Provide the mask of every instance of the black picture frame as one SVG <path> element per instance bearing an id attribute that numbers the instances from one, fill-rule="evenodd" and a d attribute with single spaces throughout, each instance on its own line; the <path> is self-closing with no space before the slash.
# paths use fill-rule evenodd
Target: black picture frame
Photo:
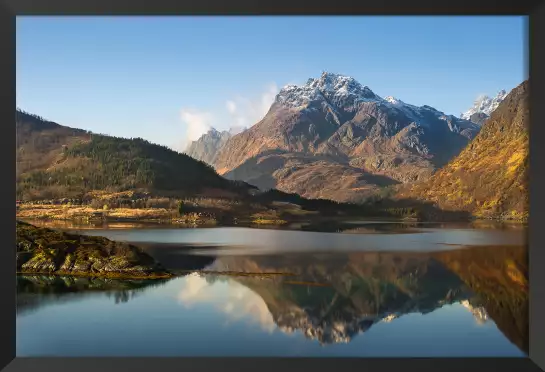
<path id="1" fill-rule="evenodd" d="M 396 371 L 412 369 L 420 371 L 481 371 L 490 369 L 497 371 L 534 371 L 545 370 L 545 280 L 545 244 L 543 240 L 544 204 L 544 147 L 541 143 L 545 124 L 545 64 L 543 35 L 545 35 L 545 1 L 498 2 L 493 1 L 461 0 L 454 3 L 442 3 L 429 0 L 390 0 L 385 3 L 338 0 L 320 3 L 297 0 L 268 2 L 247 0 L 180 2 L 173 0 L 98 0 L 83 2 L 67 0 L 4 0 L 0 9 L 2 81 L 0 87 L 3 91 L 0 109 L 3 124 L 0 138 L 5 177 L 0 198 L 3 244 L 0 262 L 1 287 L 3 295 L 0 334 L 4 345 L 0 350 L 0 367 L 11 372 L 26 370 L 47 371 L 117 371 L 122 370 L 143 371 L 179 369 L 192 371 L 232 369 L 236 371 L 255 370 L 335 370 Z M 15 182 L 10 179 L 15 173 L 15 127 L 12 123 L 15 105 L 15 17 L 25 15 L 207 15 L 267 15 L 278 14 L 321 15 L 335 14 L 396 15 L 528 15 L 527 59 L 530 79 L 530 213 L 528 234 L 530 283 L 530 303 L 529 358 L 274 358 L 16 358 L 15 264 L 14 240 L 15 236 Z"/>

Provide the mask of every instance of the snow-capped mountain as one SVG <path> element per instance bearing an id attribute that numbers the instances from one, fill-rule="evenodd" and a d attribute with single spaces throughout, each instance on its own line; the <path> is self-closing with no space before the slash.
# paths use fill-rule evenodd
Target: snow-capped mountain
<path id="1" fill-rule="evenodd" d="M 504 100 L 508 93 L 504 90 L 500 90 L 495 97 L 491 98 L 486 95 L 482 95 L 477 98 L 474 102 L 473 106 L 468 110 L 461 114 L 461 118 L 467 120 L 471 120 L 476 117 L 475 114 L 484 114 L 484 117 L 488 118 L 494 110 L 496 110 L 500 103 Z M 479 116 L 482 120 L 483 115 Z"/>
<path id="2" fill-rule="evenodd" d="M 337 105 L 343 105 L 352 104 L 365 101 L 376 101 L 381 99 L 370 90 L 367 86 L 363 86 L 352 77 L 325 72 L 323 72 L 319 79 L 309 78 L 304 86 L 288 85 L 281 89 L 277 96 L 275 101 L 286 106 L 296 107 L 300 107 L 315 101 L 326 103 L 330 102 Z"/>
<path id="3" fill-rule="evenodd" d="M 354 112 L 359 104 L 366 103 L 374 103 L 401 111 L 417 125 L 429 126 L 430 119 L 437 119 L 452 123 L 456 121 L 454 125 L 449 125 L 451 131 L 460 132 L 468 128 L 474 128 L 467 118 L 457 118 L 426 105 L 420 107 L 406 103 L 394 97 L 390 96 L 383 98 L 374 93 L 368 86 L 363 86 L 352 77 L 328 72 L 323 72 L 318 79 L 311 78 L 302 86 L 288 85 L 281 89 L 274 102 L 286 107 L 313 110 L 318 109 L 312 106 L 320 105 L 328 110 L 332 110 L 337 115 L 346 111 Z M 505 96 L 498 95 L 494 100 L 490 100 L 489 106 L 495 109 Z"/>
<path id="4" fill-rule="evenodd" d="M 295 192 L 306 197 L 331 199 L 344 201 L 359 197 L 367 190 L 376 186 L 401 182 L 410 182 L 429 177 L 436 168 L 442 166 L 461 151 L 481 128 L 473 122 L 455 117 L 429 106 L 416 106 L 390 96 L 383 98 L 351 77 L 324 71 L 318 78 L 311 78 L 301 85 L 287 85 L 281 89 L 264 118 L 244 132 L 230 138 L 217 156 L 214 166 L 218 172 L 231 179 L 243 180 L 263 189 L 274 187 L 287 192 Z"/>

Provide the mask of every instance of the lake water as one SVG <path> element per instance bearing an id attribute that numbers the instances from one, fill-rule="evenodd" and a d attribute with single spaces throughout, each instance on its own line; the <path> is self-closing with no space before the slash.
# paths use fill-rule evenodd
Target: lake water
<path id="1" fill-rule="evenodd" d="M 136 226 L 116 224 L 91 229 L 80 225 L 64 225 L 57 228 L 131 242 L 142 247 L 167 267 L 181 275 L 170 280 L 128 281 L 61 277 L 19 276 L 17 280 L 17 356 L 359 356 L 364 357 L 473 356 L 526 356 L 528 348 L 528 301 L 526 229 L 518 225 L 424 224 L 361 222 L 339 224 L 290 226 L 295 230 L 228 227 L 186 229 L 163 226 Z"/>

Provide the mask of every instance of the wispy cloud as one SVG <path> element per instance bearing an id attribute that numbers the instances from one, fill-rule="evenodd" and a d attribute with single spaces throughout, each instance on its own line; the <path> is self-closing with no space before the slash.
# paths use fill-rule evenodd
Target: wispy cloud
<path id="1" fill-rule="evenodd" d="M 214 118 L 212 114 L 208 112 L 204 112 L 196 110 L 186 109 L 181 110 L 181 117 L 182 121 L 186 124 L 187 128 L 187 134 L 188 140 L 192 141 L 198 139 L 202 134 L 206 132 L 212 127 Z"/>
<path id="2" fill-rule="evenodd" d="M 276 83 L 272 83 L 267 85 L 263 91 L 256 97 L 250 98 L 242 96 L 238 96 L 232 99 L 226 101 L 226 108 L 231 116 L 231 122 L 230 127 L 249 127 L 261 120 L 268 111 L 278 91 L 278 87 Z"/>
<path id="3" fill-rule="evenodd" d="M 228 100 L 226 103 L 226 107 L 229 113 L 233 115 L 236 113 L 237 107 L 236 103 L 234 101 Z"/>
<path id="4" fill-rule="evenodd" d="M 180 113 L 180 117 L 182 122 L 186 128 L 186 135 L 181 144 L 181 149 L 185 150 L 190 142 L 198 139 L 210 129 L 214 124 L 215 119 L 214 115 L 209 112 L 188 108 L 183 108 Z"/>
<path id="5" fill-rule="evenodd" d="M 213 114 L 211 110 L 204 110 L 185 107 L 181 109 L 180 116 L 182 122 L 185 127 L 186 136 L 181 142 L 180 147 L 182 151 L 186 149 L 188 144 L 192 141 L 197 140 L 211 128 L 222 130 L 239 129 L 234 131 L 236 133 L 242 128 L 246 128 L 250 127 L 262 119 L 269 109 L 278 91 L 278 87 L 276 83 L 271 83 L 264 87 L 263 91 L 256 96 L 251 98 L 241 95 L 232 98 L 225 101 L 225 108 L 227 111 L 227 115 L 220 113 L 217 115 Z M 224 119 L 219 120 L 220 117 Z"/>

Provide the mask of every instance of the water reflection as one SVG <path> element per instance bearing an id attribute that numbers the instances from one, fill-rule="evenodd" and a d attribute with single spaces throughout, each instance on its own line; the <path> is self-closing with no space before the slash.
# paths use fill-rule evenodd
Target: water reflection
<path id="1" fill-rule="evenodd" d="M 472 314 L 474 326 L 484 327 L 492 321 L 507 339 L 524 352 L 528 353 L 528 290 L 527 249 L 522 246 L 482 246 L 449 251 L 392 253 L 376 252 L 307 254 L 299 253 L 276 255 L 238 256 L 196 256 L 183 252 L 169 253 L 178 261 L 168 260 L 184 277 L 163 281 L 128 281 L 51 277 L 19 277 L 17 282 L 18 300 L 18 316 L 26 316 L 44 306 L 53 304 L 58 306 L 98 295 L 107 296 L 112 303 L 125 306 L 136 298 L 142 304 L 172 296 L 183 314 L 165 306 L 159 309 L 164 317 L 181 325 L 188 314 L 198 314 L 209 308 L 214 309 L 214 319 L 221 319 L 225 326 L 241 329 L 241 324 L 254 324 L 262 331 L 262 338 L 280 332 L 287 335 L 303 335 L 307 341 L 315 341 L 322 345 L 349 344 L 364 334 L 376 340 L 380 332 L 386 331 L 380 324 L 404 325 L 403 319 L 412 319 L 410 314 L 442 314 L 449 323 L 449 309 L 464 309 Z M 150 313 L 135 307 L 140 323 L 152 322 Z M 455 328 L 447 327 L 454 341 L 455 333 L 472 328 L 470 324 L 460 323 Z M 244 337 L 231 331 L 232 343 L 243 342 Z M 182 333 L 176 333 L 176 342 L 191 342 Z M 471 331 L 462 336 L 470 343 Z M 158 248 L 154 254 L 170 254 Z M 400 338 L 404 333 L 403 328 L 399 328 Z"/>
<path id="2" fill-rule="evenodd" d="M 125 241 L 135 244 L 164 244 L 173 247 L 179 246 L 194 247 L 198 252 L 192 253 L 220 255 L 277 255 L 281 256 L 295 254 L 323 253 L 338 254 L 384 251 L 429 252 L 440 250 L 451 250 L 456 247 L 475 245 L 489 246 L 494 245 L 525 245 L 525 235 L 519 231 L 463 228 L 420 228 L 416 230 L 406 229 L 406 233 L 401 234 L 391 233 L 334 233 L 224 227 L 212 228 L 178 229 L 174 228 L 150 229 L 81 230 L 76 232 L 84 234 L 104 236 L 117 241 Z"/>
<path id="3" fill-rule="evenodd" d="M 33 312 L 45 306 L 82 300 L 91 296 L 106 296 L 113 299 L 116 304 L 127 302 L 140 294 L 147 288 L 154 288 L 165 284 L 169 279 L 145 280 L 123 280 L 62 276 L 30 275 L 17 275 L 17 286 L 16 311 L 18 316 Z"/>
<path id="4" fill-rule="evenodd" d="M 468 249 L 424 254 L 381 253 L 375 252 L 342 255 L 314 255 L 310 265 L 307 257 L 299 255 L 285 256 L 219 257 L 212 266 L 216 271 L 229 270 L 245 272 L 290 272 L 296 275 L 299 282 L 327 283 L 327 286 L 290 285 L 291 277 L 277 276 L 271 279 L 258 281 L 247 277 L 235 277 L 231 279 L 251 289 L 264 300 L 275 322 L 281 329 L 301 331 L 311 339 L 316 339 L 323 343 L 348 342 L 357 334 L 364 332 L 377 322 L 388 321 L 409 313 L 429 313 L 443 306 L 459 302 L 473 313 L 479 323 L 483 323 L 490 315 L 506 335 L 523 350 L 527 351 L 527 305 L 528 299 L 526 251 L 525 247 L 477 247 Z"/>
<path id="5" fill-rule="evenodd" d="M 172 224 L 165 224 L 150 222 L 127 221 L 125 222 L 100 220 L 66 220 L 44 219 L 24 219 L 24 221 L 38 227 L 43 227 L 61 230 L 69 230 L 80 229 L 84 230 L 105 229 L 133 229 L 168 228 L 172 228 Z"/>

